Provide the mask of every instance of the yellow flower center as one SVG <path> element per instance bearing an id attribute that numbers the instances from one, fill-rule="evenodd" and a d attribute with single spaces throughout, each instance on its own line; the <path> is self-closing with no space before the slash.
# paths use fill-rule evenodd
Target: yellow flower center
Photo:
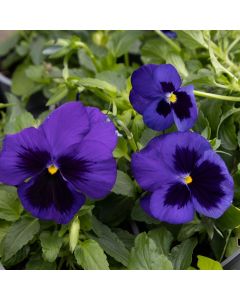
<path id="1" fill-rule="evenodd" d="M 50 165 L 48 168 L 48 172 L 52 175 L 54 175 L 58 170 L 58 168 L 54 165 Z"/>
<path id="2" fill-rule="evenodd" d="M 189 175 L 190 176 L 186 176 L 184 179 L 185 183 L 188 184 L 192 183 L 193 180 L 191 176 Z"/>
<path id="3" fill-rule="evenodd" d="M 173 93 L 171 93 L 171 94 L 168 98 L 169 101 L 173 103 L 175 103 L 177 100 L 177 96 Z"/>

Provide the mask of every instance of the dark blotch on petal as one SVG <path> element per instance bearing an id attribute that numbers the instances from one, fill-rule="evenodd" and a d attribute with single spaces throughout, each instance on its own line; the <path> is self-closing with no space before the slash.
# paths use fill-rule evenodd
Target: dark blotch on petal
<path id="1" fill-rule="evenodd" d="M 176 102 L 172 104 L 173 110 L 174 108 L 175 113 L 180 120 L 187 119 L 185 118 L 190 118 L 190 109 L 192 106 L 191 98 L 190 97 L 187 93 L 183 92 L 175 92 L 176 96 L 177 96 L 177 100 Z"/>
<path id="2" fill-rule="evenodd" d="M 163 116 L 165 117 L 171 112 L 171 108 L 169 104 L 165 101 L 163 100 L 159 102 L 156 110 L 158 114 Z"/>
<path id="3" fill-rule="evenodd" d="M 176 146 L 176 150 L 173 156 L 174 162 L 174 166 L 175 170 L 183 174 L 188 174 L 192 172 L 194 168 L 196 163 L 200 157 L 198 153 L 194 150 L 187 147 L 182 147 Z"/>
<path id="4" fill-rule="evenodd" d="M 60 172 L 58 172 L 54 175 L 50 175 L 47 170 L 43 171 L 36 179 L 34 184 L 30 186 L 27 190 L 27 194 L 26 196 L 33 207 L 39 207 L 39 209 L 46 209 L 54 204 L 55 208 L 62 213 L 70 211 L 74 201 L 72 192 L 68 188 L 66 183 L 61 176 Z"/>
<path id="5" fill-rule="evenodd" d="M 164 93 L 168 93 L 169 91 L 169 93 L 174 92 L 175 89 L 173 84 L 170 82 L 161 82 L 162 89 Z"/>
<path id="6" fill-rule="evenodd" d="M 204 161 L 201 165 L 195 168 L 191 175 L 193 179 L 193 181 L 189 187 L 193 195 L 202 206 L 208 209 L 215 207 L 218 207 L 219 199 L 222 199 L 225 195 L 225 194 L 221 187 L 221 183 L 227 178 L 223 175 L 219 166 L 209 161 Z"/>
<path id="7" fill-rule="evenodd" d="M 32 173 L 37 173 L 42 171 L 46 168 L 47 162 L 48 164 L 51 158 L 50 155 L 47 151 L 43 151 L 35 150 L 24 148 L 22 146 L 23 151 L 18 153 L 17 154 L 17 155 L 20 159 L 17 167 L 21 168 L 24 170 L 31 170 Z"/>
<path id="8" fill-rule="evenodd" d="M 185 184 L 179 183 L 175 183 L 170 186 L 165 196 L 164 205 L 167 206 L 177 206 L 178 208 L 179 209 L 187 205 L 187 204 L 190 200 L 190 192 L 188 188 Z"/>
<path id="9" fill-rule="evenodd" d="M 85 172 L 88 172 L 90 164 L 91 165 L 95 162 L 85 161 L 87 160 L 76 159 L 70 155 L 69 156 L 65 155 L 67 156 L 63 156 L 58 159 L 58 164 L 63 173 L 67 175 L 67 180 L 71 182 L 71 181 L 75 180 L 79 180 L 83 181 L 87 179 L 84 178 Z"/>

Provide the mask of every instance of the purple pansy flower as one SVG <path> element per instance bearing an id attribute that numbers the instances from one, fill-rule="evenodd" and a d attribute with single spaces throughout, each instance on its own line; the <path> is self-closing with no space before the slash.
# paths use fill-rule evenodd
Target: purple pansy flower
<path id="1" fill-rule="evenodd" d="M 200 135 L 196 133 L 188 132 L 182 133 L 178 132 L 160 136 L 152 139 L 146 147 L 132 156 L 132 170 L 135 178 L 141 187 L 150 193 L 141 199 L 141 207 L 150 215 L 161 221 L 177 224 L 185 223 L 191 221 L 194 217 L 195 211 L 203 215 L 213 218 L 217 218 L 221 216 L 227 208 L 231 205 L 233 197 L 233 180 L 224 162 L 219 155 L 212 150 L 208 141 Z"/>
<path id="2" fill-rule="evenodd" d="M 171 30 L 161 30 L 163 34 L 164 33 L 168 38 L 172 39 L 175 39 L 177 37 L 177 33 Z"/>
<path id="3" fill-rule="evenodd" d="M 49 115 L 39 128 L 29 127 L 18 133 L 6 136 L 3 142 L 3 146 L 0 158 L 0 181 L 9 185 L 14 185 L 18 187 L 18 193 L 24 208 L 37 218 L 48 220 L 53 220 L 58 223 L 64 224 L 69 222 L 84 203 L 86 194 L 91 198 L 101 198 L 106 196 L 112 188 L 116 179 L 116 162 L 111 154 L 117 143 L 116 131 L 113 124 L 99 109 L 91 107 L 85 107 L 79 102 L 70 102 L 59 107 Z"/>
<path id="4" fill-rule="evenodd" d="M 191 128 L 194 124 L 197 118 L 197 107 L 194 94 L 193 92 L 194 88 L 192 85 L 181 87 L 182 81 L 176 69 L 170 64 L 165 64 L 159 65 L 153 64 L 149 64 L 141 67 L 133 72 L 131 79 L 132 85 L 132 89 L 130 93 L 130 101 L 136 111 L 143 115 L 143 119 L 146 125 L 152 129 L 157 130 L 164 130 L 170 127 L 175 123 L 179 131 L 185 131 Z"/>

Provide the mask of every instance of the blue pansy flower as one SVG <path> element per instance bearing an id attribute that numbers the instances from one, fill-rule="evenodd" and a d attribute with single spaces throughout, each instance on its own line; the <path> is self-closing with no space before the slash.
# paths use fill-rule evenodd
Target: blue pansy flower
<path id="1" fill-rule="evenodd" d="M 171 30 L 161 30 L 163 34 L 164 33 L 168 38 L 173 39 L 177 38 L 177 33 Z"/>
<path id="2" fill-rule="evenodd" d="M 41 219 L 50 220 L 64 224 L 69 222 L 84 203 L 87 196 L 94 199 L 104 197 L 111 191 L 116 179 L 116 163 L 112 154 L 117 142 L 116 130 L 113 124 L 99 109 L 91 107 L 85 107 L 79 102 L 70 102 L 59 107 L 49 115 L 39 128 L 29 127 L 18 133 L 5 136 L 0 157 L 0 181 L 6 184 L 17 186 L 19 197 L 25 209 L 34 216 Z"/>
<path id="3" fill-rule="evenodd" d="M 192 85 L 181 87 L 182 81 L 176 69 L 170 64 L 165 64 L 159 65 L 153 64 L 149 64 L 141 67 L 133 72 L 131 79 L 132 85 L 132 89 L 130 93 L 130 101 L 136 111 L 143 115 L 143 120 L 148 127 L 154 130 L 164 130 L 170 127 L 175 123 L 179 131 L 186 131 L 192 128 L 197 118 L 197 107 L 194 94 L 193 92 L 194 88 Z"/>
<path id="4" fill-rule="evenodd" d="M 149 192 L 141 201 L 142 208 L 151 216 L 159 220 L 175 224 L 185 223 L 193 220 L 195 211 L 201 214 L 213 218 L 219 218 L 231 204 L 233 199 L 234 187 L 233 180 L 222 158 L 212 150 L 208 141 L 199 134 L 191 132 L 182 133 L 180 132 L 163 135 L 152 139 L 146 147 L 132 156 L 132 171 L 136 180 L 143 189 Z"/>

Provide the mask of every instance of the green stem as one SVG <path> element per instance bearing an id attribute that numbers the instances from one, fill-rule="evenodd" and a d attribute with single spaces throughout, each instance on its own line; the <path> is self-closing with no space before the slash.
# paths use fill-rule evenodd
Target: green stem
<path id="1" fill-rule="evenodd" d="M 129 58 L 128 53 L 125 53 L 124 56 L 125 65 L 128 67 L 129 67 Z"/>
<path id="2" fill-rule="evenodd" d="M 194 94 L 197 96 L 213 99 L 223 100 L 228 101 L 240 102 L 240 97 L 231 96 L 221 95 L 210 93 L 208 93 L 200 91 L 194 90 Z"/>
<path id="3" fill-rule="evenodd" d="M 221 256 L 219 260 L 221 262 L 223 258 L 226 251 L 227 247 L 231 234 L 232 230 L 228 230 L 228 234 L 227 235 L 225 244 L 223 250 L 221 254 Z"/>
<path id="4" fill-rule="evenodd" d="M 174 42 L 170 39 L 163 33 L 161 33 L 163 32 L 159 30 L 155 30 L 155 33 L 158 35 L 168 43 L 175 51 L 179 53 L 181 52 L 181 48 Z"/>

